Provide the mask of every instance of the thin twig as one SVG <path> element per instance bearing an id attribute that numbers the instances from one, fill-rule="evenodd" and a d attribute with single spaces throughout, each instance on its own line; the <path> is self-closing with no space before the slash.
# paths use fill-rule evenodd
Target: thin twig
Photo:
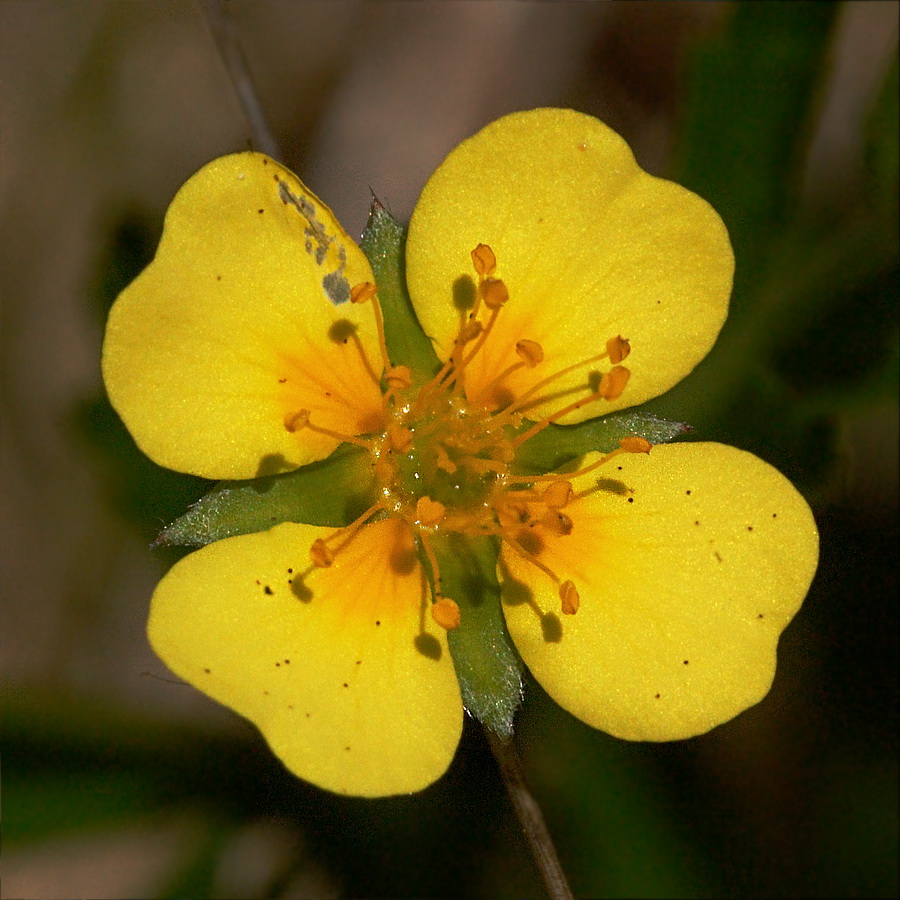
<path id="1" fill-rule="evenodd" d="M 497 761 L 506 789 L 521 825 L 531 852 L 549 897 L 553 900 L 574 900 L 573 896 L 539 805 L 526 783 L 520 761 L 512 738 L 502 738 L 493 733 L 489 728 L 485 728 L 491 749 Z"/>
<path id="2" fill-rule="evenodd" d="M 225 8 L 225 0 L 203 0 L 202 6 L 209 27 L 230 77 L 234 88 L 249 124 L 256 149 L 275 159 L 281 159 L 279 148 L 269 126 L 232 22 Z"/>

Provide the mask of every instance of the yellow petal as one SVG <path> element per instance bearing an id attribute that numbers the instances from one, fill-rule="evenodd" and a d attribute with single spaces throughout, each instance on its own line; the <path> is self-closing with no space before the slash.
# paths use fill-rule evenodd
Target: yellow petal
<path id="1" fill-rule="evenodd" d="M 429 179 L 411 219 L 407 250 L 409 290 L 420 322 L 446 356 L 459 324 L 459 310 L 453 300 L 475 276 L 470 253 L 480 244 L 488 245 L 496 256 L 496 275 L 507 285 L 510 297 L 482 354 L 471 363 L 470 394 L 516 361 L 515 346 L 521 340 L 537 341 L 544 350 L 544 361 L 534 369 L 522 368 L 507 378 L 506 385 L 516 396 L 551 373 L 604 352 L 608 339 L 620 336 L 631 342 L 626 366 L 633 373 L 626 390 L 617 400 L 588 406 L 561 421 L 570 423 L 639 403 L 663 392 L 685 377 L 709 351 L 726 317 L 733 272 L 733 257 L 725 226 L 707 202 L 676 184 L 650 176 L 638 167 L 626 142 L 597 119 L 569 110 L 541 109 L 505 116 L 456 148 Z M 587 383 L 588 372 L 608 370 L 609 361 L 582 369 L 554 384 L 554 390 Z M 554 406 L 543 406 L 541 416 L 554 411 Z"/>
<path id="2" fill-rule="evenodd" d="M 176 674 L 255 723 L 286 766 L 299 776 L 325 789 L 349 795 L 382 796 L 421 790 L 441 776 L 452 759 L 461 733 L 462 703 L 444 631 L 430 621 L 425 584 L 409 528 L 397 518 L 366 526 L 336 556 L 331 568 L 310 568 L 310 545 L 330 530 L 286 523 L 266 532 L 218 541 L 186 557 L 172 568 L 154 594 L 148 631 L 153 648 Z"/>
<path id="3" fill-rule="evenodd" d="M 527 665 L 552 697 L 575 716 L 615 736 L 633 740 L 674 740 L 703 733 L 763 699 L 774 676 L 777 640 L 805 597 L 817 564 L 818 536 L 807 502 L 780 473 L 751 454 L 724 445 L 699 443 L 655 446 L 648 455 L 621 455 L 599 470 L 574 482 L 576 492 L 599 485 L 564 508 L 574 525 L 571 535 L 542 535 L 546 545 L 538 558 L 562 579 L 572 579 L 581 597 L 576 614 L 561 617 L 558 589 L 552 580 L 504 546 L 500 572 L 507 570 L 504 610 L 511 636 Z"/>
<path id="4" fill-rule="evenodd" d="M 358 434 L 376 428 L 381 398 L 376 383 L 381 367 L 371 310 L 345 302 L 352 285 L 373 280 L 369 264 L 326 207 L 288 171 L 260 153 L 242 153 L 215 160 L 190 179 L 178 193 L 167 213 L 162 240 L 153 263 L 118 297 L 109 318 L 103 352 L 103 373 L 110 400 L 143 451 L 161 465 L 206 477 L 239 479 L 296 467 L 329 454 L 339 442 L 306 429 L 289 433 L 284 420 L 306 408 L 313 424 L 343 433 Z"/>

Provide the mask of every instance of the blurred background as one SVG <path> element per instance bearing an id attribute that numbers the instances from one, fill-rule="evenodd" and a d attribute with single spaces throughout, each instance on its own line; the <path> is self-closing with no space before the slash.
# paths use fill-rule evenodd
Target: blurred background
<path id="1" fill-rule="evenodd" d="M 502 113 L 545 105 L 567 106 L 598 116 L 626 137 L 643 167 L 693 188 L 717 208 L 731 231 L 738 264 L 732 315 L 713 354 L 685 383 L 653 403 L 653 411 L 694 424 L 694 438 L 722 440 L 755 452 L 789 475 L 814 507 L 823 538 L 821 567 L 805 605 L 782 639 L 776 684 L 765 702 L 704 737 L 668 745 L 630 745 L 591 730 L 557 708 L 531 680 L 517 726 L 523 761 L 577 895 L 611 897 L 891 896 L 897 894 L 898 3 L 502 2 L 232 2 L 227 7 L 286 163 L 330 204 L 351 235 L 362 231 L 372 190 L 398 218 L 406 219 L 429 173 L 456 143 Z M 5 0 L 0 1 L 0 201 L 2 205 L 2 472 L 4 896 L 47 898 L 424 896 L 537 897 L 542 893 L 484 739 L 471 722 L 448 776 L 420 795 L 375 801 L 335 797 L 287 775 L 251 726 L 174 679 L 148 649 L 144 628 L 150 593 L 173 557 L 147 548 L 157 531 L 205 491 L 206 483 L 159 470 L 137 452 L 104 398 L 98 365 L 104 318 L 115 295 L 152 258 L 167 205 L 178 187 L 210 158 L 247 147 L 250 133 L 200 6 L 190 3 Z"/>

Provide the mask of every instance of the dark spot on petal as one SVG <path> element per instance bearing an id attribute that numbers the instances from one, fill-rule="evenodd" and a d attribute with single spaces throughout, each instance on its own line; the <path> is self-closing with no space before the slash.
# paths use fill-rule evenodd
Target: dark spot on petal
<path id="1" fill-rule="evenodd" d="M 269 164 L 268 163 L 268 159 L 264 157 L 262 160 L 262 164 L 265 165 Z"/>
<path id="2" fill-rule="evenodd" d="M 721 556 L 718 551 L 714 551 L 714 555 L 716 559 L 720 562 L 722 562 L 723 561 Z"/>
<path id="3" fill-rule="evenodd" d="M 264 696 L 269 696 L 270 694 L 271 693 L 267 690 L 264 690 L 263 692 Z"/>
<path id="4" fill-rule="evenodd" d="M 345 688 L 348 688 L 349 686 L 349 684 L 345 682 L 342 686 Z"/>
<path id="5" fill-rule="evenodd" d="M 217 281 L 221 281 L 222 279 L 222 275 L 217 275 L 216 278 Z"/>
<path id="6" fill-rule="evenodd" d="M 305 715 L 306 718 L 310 718 L 311 714 L 308 712 L 306 712 Z"/>
<path id="7" fill-rule="evenodd" d="M 695 520 L 694 524 L 696 525 L 694 526 L 699 526 L 700 524 L 699 520 Z"/>
<path id="8" fill-rule="evenodd" d="M 281 663 L 280 662 L 276 662 L 275 665 L 275 667 L 280 667 L 281 665 Z"/>
<path id="9" fill-rule="evenodd" d="M 274 592 L 270 586 L 266 585 L 264 588 L 264 592 L 268 595 L 272 595 L 275 593 Z"/>
<path id="10" fill-rule="evenodd" d="M 550 612 L 541 616 L 542 638 L 549 643 L 559 643 L 562 639 L 562 625 L 558 616 L 554 613 Z"/>
<path id="11" fill-rule="evenodd" d="M 260 214 L 264 213 L 264 209 L 260 208 L 259 210 L 258 208 L 258 214 Z"/>
<path id="12" fill-rule="evenodd" d="M 440 660 L 442 653 L 442 649 L 438 640 L 432 635 L 426 633 L 422 633 L 417 636 L 414 641 L 414 645 L 417 651 L 424 656 L 436 660 Z"/>
<path id="13" fill-rule="evenodd" d="M 360 665 L 362 662 L 362 660 L 357 660 L 355 664 L 358 665 Z"/>
<path id="14" fill-rule="evenodd" d="M 375 623 L 376 626 L 380 626 L 381 625 L 381 621 L 380 620 L 376 620 Z"/>
<path id="15" fill-rule="evenodd" d="M 206 668 L 205 667 L 203 671 L 207 674 L 210 674 L 212 669 Z"/>
<path id="16" fill-rule="evenodd" d="M 655 699 L 660 699 L 661 695 L 658 693 L 654 695 Z"/>
<path id="17" fill-rule="evenodd" d="M 288 704 L 288 709 L 292 710 L 294 709 L 294 705 L 292 704 Z"/>
<path id="18" fill-rule="evenodd" d="M 686 495 L 691 495 L 692 491 L 689 489 L 687 490 L 686 491 Z"/>
<path id="19" fill-rule="evenodd" d="M 294 570 L 292 569 L 294 568 L 289 567 L 287 570 L 288 574 L 292 574 Z"/>
<path id="20" fill-rule="evenodd" d="M 777 518 L 777 513 L 773 513 L 772 516 L 772 518 Z"/>
<path id="21" fill-rule="evenodd" d="M 762 619 L 764 618 L 764 614 L 763 613 L 759 613 L 758 615 L 758 619 Z"/>
<path id="22" fill-rule="evenodd" d="M 258 585 L 261 585 L 261 581 L 258 579 L 254 582 Z"/>
<path id="23" fill-rule="evenodd" d="M 476 294 L 476 286 L 474 281 L 470 276 L 466 275 L 460 277 L 455 280 L 452 286 L 452 290 L 453 304 L 456 309 L 461 311 L 472 309 L 474 305 Z"/>
<path id="24" fill-rule="evenodd" d="M 395 546 L 390 555 L 389 562 L 391 569 L 394 573 L 406 575 L 412 572 L 418 559 L 415 549 L 411 547 L 405 547 Z"/>
<path id="25" fill-rule="evenodd" d="M 330 327 L 327 332 L 329 339 L 335 343 L 345 343 L 357 332 L 357 326 L 349 320 L 342 319 L 334 322 Z"/>
<path id="26" fill-rule="evenodd" d="M 689 663 L 689 661 L 688 660 L 684 660 L 683 663 L 684 665 L 688 665 Z"/>
<path id="27" fill-rule="evenodd" d="M 290 664 L 290 660 L 289 659 L 285 659 L 284 662 L 286 664 Z"/>
<path id="28" fill-rule="evenodd" d="M 277 380 L 279 384 L 283 384 L 287 382 L 287 378 L 281 378 Z"/>
<path id="29" fill-rule="evenodd" d="M 349 751 L 351 750 L 350 746 L 345 746 L 344 749 L 345 751 Z"/>
<path id="30" fill-rule="evenodd" d="M 627 502 L 632 503 L 634 502 L 634 498 L 633 497 L 629 497 Z"/>
<path id="31" fill-rule="evenodd" d="M 753 531 L 753 526 L 747 526 L 747 530 L 751 532 Z"/>

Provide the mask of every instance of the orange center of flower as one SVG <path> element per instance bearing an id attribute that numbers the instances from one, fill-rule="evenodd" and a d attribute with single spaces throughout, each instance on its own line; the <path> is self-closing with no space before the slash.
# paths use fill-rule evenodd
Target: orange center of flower
<path id="1" fill-rule="evenodd" d="M 372 517 L 394 516 L 405 520 L 413 531 L 429 573 L 433 597 L 432 616 L 439 626 L 450 630 L 460 625 L 460 607 L 442 593 L 440 571 L 432 536 L 443 532 L 498 537 L 556 584 L 563 614 L 576 614 L 581 600 L 575 582 L 561 577 L 540 559 L 543 543 L 539 531 L 565 537 L 577 526 L 565 511 L 574 493 L 570 479 L 588 473 L 621 453 L 649 452 L 651 444 L 641 437 L 624 438 L 620 447 L 583 469 L 564 475 L 516 475 L 514 467 L 517 448 L 553 422 L 585 405 L 618 398 L 626 387 L 631 372 L 621 364 L 631 351 L 628 341 L 620 336 L 610 337 L 604 352 L 541 378 L 523 393 L 496 407 L 497 390 L 515 370 L 540 368 L 545 357 L 538 341 L 522 339 L 514 346 L 518 359 L 486 384 L 470 385 L 466 375 L 488 340 L 505 305 L 513 301 L 504 282 L 496 276 L 497 260 L 489 245 L 479 244 L 471 255 L 478 282 L 473 308 L 461 323 L 445 364 L 427 384 L 414 390 L 409 368 L 390 362 L 375 285 L 362 282 L 351 289 L 351 302 L 372 304 L 385 371 L 380 383 L 386 425 L 380 434 L 363 438 L 318 427 L 304 409 L 284 419 L 288 431 L 306 428 L 366 447 L 372 454 L 382 497 L 353 523 L 314 543 L 310 551 L 314 566 L 329 567 L 342 549 Z M 548 401 L 550 388 L 571 371 L 604 361 L 612 365 L 596 382 L 586 384 L 582 396 L 534 424 L 525 424 L 525 411 Z"/>

